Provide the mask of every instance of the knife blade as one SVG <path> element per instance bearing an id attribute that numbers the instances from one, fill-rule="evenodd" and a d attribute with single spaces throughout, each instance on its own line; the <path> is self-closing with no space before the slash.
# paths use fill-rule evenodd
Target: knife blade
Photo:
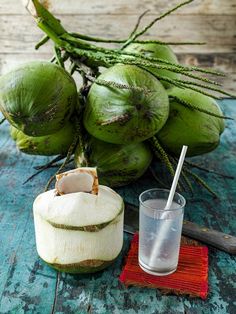
<path id="1" fill-rule="evenodd" d="M 212 246 L 218 249 L 226 252 L 232 254 L 236 254 L 236 237 L 210 228 L 203 227 L 189 221 L 184 220 L 183 224 L 182 233 L 184 235 Z M 139 230 L 139 211 L 138 207 L 125 201 L 124 227 L 124 231 L 128 233 L 133 234 Z"/>

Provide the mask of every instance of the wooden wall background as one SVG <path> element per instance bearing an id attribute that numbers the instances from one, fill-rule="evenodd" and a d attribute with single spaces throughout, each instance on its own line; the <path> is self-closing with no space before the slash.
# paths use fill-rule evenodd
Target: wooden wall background
<path id="1" fill-rule="evenodd" d="M 228 73 L 227 77 L 222 80 L 225 89 L 236 92 L 236 0 L 197 0 L 158 23 L 144 38 L 156 38 L 167 41 L 203 41 L 207 44 L 203 46 L 175 46 L 174 49 L 182 63 L 198 65 L 205 67 L 213 67 Z M 150 12 L 144 19 L 145 24 L 156 16 L 179 2 L 178 0 L 94 0 L 90 1 L 74 0 L 43 0 L 48 8 L 52 10 L 69 30 L 98 36 L 119 38 L 127 36 L 136 22 L 137 16 L 149 8 Z M 5 73 L 16 64 L 35 59 L 49 59 L 51 55 L 51 49 L 49 45 L 43 47 L 38 51 L 34 51 L 34 44 L 40 39 L 42 34 L 35 24 L 32 18 L 24 8 L 21 0 L 0 0 L 0 73 Z"/>

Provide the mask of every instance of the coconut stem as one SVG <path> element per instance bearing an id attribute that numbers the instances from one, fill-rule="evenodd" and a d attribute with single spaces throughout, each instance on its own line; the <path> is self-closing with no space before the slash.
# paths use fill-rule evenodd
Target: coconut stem
<path id="1" fill-rule="evenodd" d="M 44 36 L 43 36 L 41 40 L 35 45 L 35 49 L 37 50 L 43 45 L 47 42 L 49 41 L 50 37 L 46 35 Z"/>
<path id="2" fill-rule="evenodd" d="M 232 177 L 234 176 L 226 175 L 222 173 L 216 172 L 218 171 L 208 169 L 194 163 L 187 161 L 185 161 L 187 165 L 188 165 L 193 168 L 196 168 L 200 170 L 205 172 L 214 174 L 227 179 L 232 179 L 232 180 L 236 178 Z"/>
<path id="3" fill-rule="evenodd" d="M 24 185 L 30 181 L 36 176 L 45 170 L 53 166 L 55 162 L 59 161 L 65 158 L 66 157 L 61 155 L 59 156 L 58 156 L 48 163 L 44 165 L 36 167 L 34 168 L 39 171 L 36 172 L 28 178 L 27 179 L 27 180 L 23 182 L 23 186 Z"/>
<path id="4" fill-rule="evenodd" d="M 153 149 L 154 153 L 158 159 L 160 159 L 166 166 L 172 177 L 174 177 L 175 172 L 171 162 L 168 156 L 168 155 L 160 144 L 156 137 L 154 135 L 149 141 Z"/>
<path id="5" fill-rule="evenodd" d="M 161 180 L 160 180 L 156 174 L 154 169 L 150 166 L 149 165 L 149 169 L 153 177 L 157 183 L 158 183 L 163 187 L 167 189 L 170 187 L 166 184 Z"/>
<path id="6" fill-rule="evenodd" d="M 155 136 L 148 141 L 151 143 L 152 147 L 152 149 L 156 157 L 164 163 L 171 176 L 174 177 L 175 173 L 172 162 L 171 158 L 172 157 L 168 155 Z M 185 189 L 182 180 L 180 179 L 178 183 L 178 187 L 179 191 L 183 191 Z"/>
<path id="7" fill-rule="evenodd" d="M 179 68 L 174 66 L 162 65 L 150 62 L 145 60 L 146 61 L 141 60 L 141 58 L 137 58 L 136 60 L 120 58 L 120 60 L 118 56 L 118 60 L 110 61 L 114 64 L 119 63 L 134 65 L 142 66 L 146 68 L 148 67 L 150 68 L 154 68 L 162 70 L 165 70 L 176 73 L 179 73 L 185 76 L 201 81 L 206 82 L 210 84 L 216 85 L 220 85 L 218 83 L 209 79 L 190 73 Z M 182 83 L 185 83 L 185 81 L 180 79 L 178 81 Z M 206 87 L 210 90 L 213 88 L 210 86 Z M 160 75 L 160 79 L 162 76 L 163 75 Z"/>
<path id="8" fill-rule="evenodd" d="M 197 175 L 191 171 L 189 170 L 185 167 L 184 168 L 185 172 L 193 178 L 195 182 L 197 182 L 200 186 L 204 187 L 207 191 L 211 193 L 215 198 L 219 198 L 218 196 L 211 188 L 206 182 Z"/>
<path id="9" fill-rule="evenodd" d="M 97 62 L 101 66 L 109 67 L 114 64 L 119 63 L 129 64 L 147 67 L 153 67 L 159 69 L 165 69 L 176 73 L 180 73 L 186 76 L 212 84 L 218 84 L 213 81 L 206 78 L 200 77 L 190 73 L 185 70 L 173 65 L 164 66 L 156 63 L 157 62 L 146 61 L 149 59 L 142 56 L 136 57 L 132 60 L 131 58 L 126 58 L 122 55 L 120 51 L 112 49 L 106 49 L 101 47 L 97 47 L 89 44 L 81 40 L 75 38 L 71 38 L 72 36 L 65 32 L 61 32 L 58 36 L 58 29 L 54 30 L 54 23 L 45 21 L 45 17 L 39 17 L 38 20 L 38 26 L 55 42 L 56 46 L 60 47 L 68 52 L 72 56 L 76 55 L 80 57 L 84 57 L 89 60 Z M 219 98 L 212 95 L 204 91 L 195 88 L 191 86 L 186 86 L 185 81 L 180 82 L 179 80 L 180 87 L 185 87 L 199 92 L 205 95 L 213 97 L 217 99 Z M 211 86 L 207 86 L 208 89 L 211 90 Z M 164 80 L 162 76 L 160 77 Z M 175 81 L 175 86 L 177 83 Z"/>
<path id="10" fill-rule="evenodd" d="M 82 40 L 94 42 L 111 43 L 124 43 L 128 40 L 126 39 L 114 39 L 104 38 L 89 36 L 79 33 L 68 33 L 75 38 L 84 39 Z M 136 40 L 132 42 L 134 43 L 145 44 L 155 43 L 153 44 L 166 45 L 204 45 L 207 43 L 203 42 L 168 42 L 157 40 Z"/>
<path id="11" fill-rule="evenodd" d="M 78 145 L 80 149 L 81 155 L 80 153 L 81 159 L 81 164 L 86 167 L 89 166 L 88 155 L 85 147 L 85 143 L 82 129 L 82 120 L 81 118 L 81 123 L 78 124 Z"/>
<path id="12" fill-rule="evenodd" d="M 153 44 L 166 45 L 204 45 L 207 43 L 203 42 L 166 42 L 155 40 L 136 40 L 132 42 L 134 43 L 147 44 L 151 44 L 155 43 Z"/>
<path id="13" fill-rule="evenodd" d="M 170 95 L 169 98 L 174 100 L 178 103 L 182 105 L 187 108 L 201 112 L 206 114 L 212 116 L 223 119 L 227 119 L 234 120 L 233 118 L 222 115 L 219 115 L 212 112 L 208 110 L 200 108 L 182 99 L 178 97 Z"/>
<path id="14" fill-rule="evenodd" d="M 79 132 L 80 128 L 79 121 L 80 120 L 76 119 L 76 130 L 75 135 L 73 141 L 70 146 L 65 159 L 64 161 L 57 171 L 48 181 L 45 187 L 45 191 L 47 191 L 50 185 L 53 181 L 55 179 L 56 175 L 60 173 L 68 163 L 71 157 L 74 152 L 75 149 L 78 142 L 79 136 Z"/>
<path id="15" fill-rule="evenodd" d="M 54 158 L 54 159 L 47 163 L 39 166 L 35 166 L 34 169 L 36 170 L 47 169 L 49 168 L 57 162 L 65 158 L 67 156 L 63 155 L 60 155 Z"/>
<path id="16" fill-rule="evenodd" d="M 62 25 L 61 26 L 60 20 L 59 20 L 52 15 L 38 0 L 31 0 L 33 4 L 36 11 L 36 16 L 33 14 L 37 22 L 39 22 L 42 18 L 48 26 L 49 28 L 54 30 L 55 34 L 59 36 L 66 32 L 66 31 Z M 33 13 L 31 12 L 30 12 L 31 14 Z"/>
<path id="17" fill-rule="evenodd" d="M 4 118 L 0 120 L 0 125 L 4 123 L 6 119 L 7 118 Z"/>
<path id="18" fill-rule="evenodd" d="M 147 10 L 145 11 L 139 16 L 136 24 L 134 28 L 129 37 L 129 38 L 133 38 L 131 37 L 134 36 L 139 27 L 141 22 L 143 18 L 150 10 Z"/>
<path id="19" fill-rule="evenodd" d="M 176 79 L 176 81 L 178 81 L 183 84 L 188 86 L 189 85 L 194 85 L 205 89 L 209 89 L 209 90 L 217 92 L 230 97 L 236 97 L 232 94 L 224 91 L 225 90 L 220 89 L 207 85 L 199 83 L 193 82 L 194 81 L 180 80 Z M 222 84 L 219 84 L 215 82 L 215 83 L 213 84 L 221 86 L 220 85 Z"/>
<path id="20" fill-rule="evenodd" d="M 55 57 L 58 65 L 59 65 L 63 68 L 65 68 L 63 58 L 62 60 L 61 50 L 56 46 L 54 46 Z"/>
<path id="21" fill-rule="evenodd" d="M 117 83 L 113 81 L 102 80 L 100 79 L 95 79 L 94 82 L 99 85 L 103 85 L 103 86 L 115 88 L 122 89 L 132 90 L 136 92 L 144 92 L 142 93 L 147 94 L 149 93 L 153 91 L 144 88 L 138 86 L 134 86 L 123 84 Z"/>
<path id="22" fill-rule="evenodd" d="M 134 34 L 133 35 L 132 37 L 128 39 L 126 43 L 122 46 L 123 49 L 129 45 L 131 43 L 137 38 L 144 34 L 145 33 L 158 21 L 162 19 L 168 15 L 169 15 L 173 12 L 177 10 L 183 6 L 188 4 L 192 2 L 193 2 L 193 0 L 190 0 L 183 2 L 174 7 L 166 12 L 160 16 L 156 18 L 139 32 Z"/>
<path id="23" fill-rule="evenodd" d="M 193 195 L 193 188 L 192 184 L 187 175 L 184 169 L 182 169 L 180 179 L 180 183 L 181 181 L 184 187 L 184 190 L 188 190 L 191 194 L 192 197 Z M 169 158 L 173 164 L 174 164 L 176 168 L 177 167 L 178 161 L 173 157 L 169 155 Z M 186 160 L 185 159 L 184 164 L 186 164 Z"/>

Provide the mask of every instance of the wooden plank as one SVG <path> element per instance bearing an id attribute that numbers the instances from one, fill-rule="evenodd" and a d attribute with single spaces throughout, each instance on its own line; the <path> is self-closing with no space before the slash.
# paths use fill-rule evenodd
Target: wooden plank
<path id="1" fill-rule="evenodd" d="M 17 54 L 1 54 L 0 52 L 0 75 L 7 73 L 13 69 L 17 66 L 24 63 L 29 62 L 36 60 L 42 60 L 49 61 L 52 56 L 52 54 L 43 54 L 36 51 L 34 53 L 28 54 L 21 53 Z"/>
<path id="2" fill-rule="evenodd" d="M 220 20 L 215 16 L 202 16 L 200 20 L 198 16 L 187 16 L 181 20 L 178 16 L 172 16 L 168 17 L 158 24 L 153 27 L 144 38 L 149 39 L 159 39 L 165 41 L 171 41 L 178 42 L 189 41 L 206 42 L 206 45 L 200 46 L 175 46 L 175 51 L 178 53 L 188 52 L 189 53 L 199 52 L 204 53 L 228 53 L 236 51 L 236 38 L 235 36 L 236 22 L 235 16 L 222 16 Z M 136 16 L 131 16 L 127 17 L 123 15 L 116 16 L 108 15 L 70 16 L 58 16 L 62 21 L 66 28 L 71 31 L 77 31 L 90 35 L 101 36 L 111 38 L 126 38 L 129 34 L 136 22 Z M 41 38 L 42 32 L 38 29 L 30 15 L 23 18 L 19 15 L 14 16 L 0 16 L 0 29 L 2 30 L 0 35 L 1 49 L 2 53 L 32 53 L 36 42 Z M 40 51 L 45 53 L 48 52 L 48 47 L 44 46 Z M 148 16 L 146 21 L 151 21 L 154 16 Z"/>
<path id="3" fill-rule="evenodd" d="M 232 93 L 236 93 L 236 55 L 234 54 L 182 54 L 178 54 L 178 56 L 180 63 L 190 65 L 194 65 L 206 68 L 213 68 L 217 70 L 222 71 L 228 75 L 225 77 L 214 77 L 215 80 L 222 84 L 224 89 Z M 0 54 L 0 74 L 4 74 L 8 72 L 18 65 L 24 63 L 35 60 L 49 60 L 52 54 L 47 54 L 36 51 L 34 53 L 26 54 Z"/>
<path id="4" fill-rule="evenodd" d="M 236 93 L 236 54 L 200 54 L 196 54 L 178 54 L 178 58 L 180 63 L 188 65 L 191 65 L 218 70 L 226 74 L 226 77 L 214 77 L 208 76 L 213 79 L 222 85 L 223 89 L 228 91 L 234 94 Z"/>
<path id="5" fill-rule="evenodd" d="M 75 313 L 159 313 L 184 314 L 184 307 L 181 298 L 173 296 L 171 297 L 161 295 L 160 291 L 153 289 L 146 289 L 134 287 L 127 288 L 120 283 L 119 284 L 118 278 L 123 262 L 123 258 L 128 251 L 129 245 L 131 238 L 130 236 L 125 235 L 125 241 L 122 253 L 113 265 L 109 267 L 106 271 L 89 275 L 82 275 L 72 276 L 68 274 L 61 274 L 59 277 L 59 281 L 54 313 L 66 313 L 70 314 Z"/>
<path id="6" fill-rule="evenodd" d="M 123 14 L 127 15 L 132 14 L 138 15 L 144 11 L 149 10 L 158 14 L 171 8 L 181 1 L 179 0 L 173 0 L 169 1 L 161 0 L 151 0 L 147 1 L 137 0 L 112 0 L 108 1 L 100 0 L 95 0 L 88 2 L 84 1 L 64 0 L 56 1 L 58 0 L 43 0 L 42 2 L 53 12 L 59 14 Z M 198 0 L 180 9 L 176 14 L 198 14 L 203 15 L 208 14 L 227 15 L 236 14 L 236 6 L 234 0 L 226 0 L 228 1 L 220 0 L 203 0 L 205 1 Z M 9 0 L 1 0 L 0 5 L 0 14 L 26 14 L 21 1 Z M 29 0 L 22 0 L 26 2 Z"/>
<path id="7" fill-rule="evenodd" d="M 33 166 L 38 163 L 30 156 L 24 155 L 16 150 L 14 142 L 10 139 L 8 123 L 4 123 L 0 129 L 0 186 L 2 187 L 0 193 L 0 246 L 1 250 L 0 261 L 0 313 L 45 313 L 50 313 L 54 299 L 54 291 L 56 279 L 56 273 L 51 270 L 39 260 L 35 249 L 34 230 L 32 214 L 32 203 L 33 199 L 42 189 L 45 178 L 42 180 L 38 178 L 39 185 L 34 185 L 30 184 L 23 186 L 22 184 L 33 170 Z M 49 159 L 44 157 L 36 160 L 40 163 Z M 37 311 L 33 311 L 36 307 Z"/>

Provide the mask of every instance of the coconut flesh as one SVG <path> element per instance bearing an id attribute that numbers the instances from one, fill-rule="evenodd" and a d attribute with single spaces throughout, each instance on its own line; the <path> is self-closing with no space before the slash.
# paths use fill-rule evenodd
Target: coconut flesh
<path id="1" fill-rule="evenodd" d="M 39 195 L 35 200 L 33 206 L 37 250 L 39 255 L 44 261 L 57 270 L 73 273 L 90 273 L 98 271 L 108 266 L 114 261 L 121 251 L 123 242 L 123 227 L 124 205 L 122 198 L 113 190 L 105 186 L 99 185 L 97 191 L 97 195 L 90 192 L 97 190 L 93 187 L 96 183 L 95 169 L 87 168 L 79 168 L 57 178 L 56 189 L 45 192 Z M 80 184 L 74 183 L 81 180 Z"/>

